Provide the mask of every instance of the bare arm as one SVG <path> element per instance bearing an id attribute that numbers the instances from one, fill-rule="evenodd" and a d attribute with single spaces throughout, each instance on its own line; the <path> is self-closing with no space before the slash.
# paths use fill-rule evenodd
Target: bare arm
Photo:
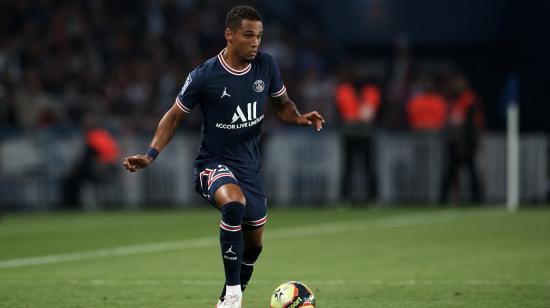
<path id="1" fill-rule="evenodd" d="M 175 134 L 177 128 L 187 114 L 179 108 L 176 102 L 170 109 L 166 112 L 160 121 L 151 143 L 150 147 L 155 149 L 159 152 L 163 150 L 167 145 Z M 144 155 L 136 155 L 125 158 L 123 164 L 125 168 L 131 172 L 135 172 L 138 169 L 144 168 L 151 164 L 154 158 L 146 154 Z"/>
<path id="2" fill-rule="evenodd" d="M 182 109 L 175 102 L 169 111 L 167 111 L 160 121 L 151 143 L 150 147 L 157 149 L 159 152 L 163 150 L 170 141 L 175 134 L 176 130 L 183 120 L 187 113 L 181 110 Z"/>
<path id="3" fill-rule="evenodd" d="M 276 97 L 272 97 L 271 100 L 274 107 L 277 115 L 282 121 L 293 124 L 297 125 L 306 126 L 312 126 L 318 131 L 322 130 L 322 126 L 325 121 L 323 117 L 316 111 L 310 112 L 311 113 L 302 114 L 298 111 L 296 106 L 294 102 L 290 99 L 288 95 L 285 90 L 283 95 Z"/>

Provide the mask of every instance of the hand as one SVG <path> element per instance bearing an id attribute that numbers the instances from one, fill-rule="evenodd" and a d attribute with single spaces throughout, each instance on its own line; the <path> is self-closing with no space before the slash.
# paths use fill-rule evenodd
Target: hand
<path id="1" fill-rule="evenodd" d="M 324 118 L 316 111 L 311 112 L 306 114 L 302 114 L 297 120 L 297 124 L 299 125 L 308 126 L 312 126 L 318 131 L 322 130 L 323 123 L 325 123 L 325 122 Z"/>
<path id="2" fill-rule="evenodd" d="M 141 169 L 146 167 L 150 164 L 152 163 L 153 159 L 151 156 L 145 155 L 133 155 L 135 156 L 126 157 L 123 162 L 124 167 L 131 172 L 135 172 L 138 170 L 136 169 Z"/>

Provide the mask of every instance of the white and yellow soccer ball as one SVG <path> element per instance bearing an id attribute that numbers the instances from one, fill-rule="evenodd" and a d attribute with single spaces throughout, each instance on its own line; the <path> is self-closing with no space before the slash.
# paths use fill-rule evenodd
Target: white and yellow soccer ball
<path id="1" fill-rule="evenodd" d="M 295 281 L 290 281 L 282 284 L 276 288 L 271 297 L 270 308 L 288 308 L 311 307 L 315 307 L 315 297 L 312 291 L 305 284 Z"/>

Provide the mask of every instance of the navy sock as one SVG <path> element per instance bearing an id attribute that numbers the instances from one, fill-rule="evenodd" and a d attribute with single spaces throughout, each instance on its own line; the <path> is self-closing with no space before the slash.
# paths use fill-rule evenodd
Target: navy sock
<path id="1" fill-rule="evenodd" d="M 241 227 L 242 218 L 244 213 L 244 205 L 238 202 L 234 202 L 223 205 L 221 209 L 222 217 L 220 225 L 220 244 L 226 279 L 226 285 L 237 285 L 241 284 L 240 278 L 241 264 L 243 254 L 244 242 Z"/>
<path id="2" fill-rule="evenodd" d="M 253 271 L 255 262 L 256 262 L 262 250 L 262 246 L 244 250 L 241 265 L 240 279 L 241 281 L 241 289 L 243 292 L 246 288 L 251 278 Z M 222 302 L 225 297 L 226 289 L 224 285 L 220 298 Z"/>

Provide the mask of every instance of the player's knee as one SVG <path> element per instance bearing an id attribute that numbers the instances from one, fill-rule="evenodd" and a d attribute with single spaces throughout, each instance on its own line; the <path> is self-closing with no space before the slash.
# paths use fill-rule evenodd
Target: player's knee
<path id="1" fill-rule="evenodd" d="M 238 202 L 238 203 L 242 204 L 243 207 L 246 206 L 246 199 L 244 195 L 245 194 L 241 194 L 237 196 L 236 196 L 233 198 L 231 198 L 232 201 L 230 202 Z"/>
<path id="2" fill-rule="evenodd" d="M 221 204 L 238 203 L 242 205 L 243 207 L 246 206 L 246 198 L 242 194 L 240 195 L 230 196 L 224 200 Z"/>
<path id="3" fill-rule="evenodd" d="M 242 218 L 244 214 L 244 205 L 238 202 L 231 202 L 226 204 L 221 207 L 222 218 L 222 222 L 227 226 L 232 227 L 236 227 L 240 228 L 242 222 Z"/>
<path id="4" fill-rule="evenodd" d="M 262 246 L 258 246 L 256 247 L 246 248 L 243 253 L 242 262 L 247 264 L 248 265 L 254 265 L 262 251 Z"/>
<path id="5" fill-rule="evenodd" d="M 234 184 L 227 184 L 222 186 L 216 191 L 215 195 L 215 199 L 217 204 L 222 206 L 225 204 L 238 202 L 244 206 L 246 205 L 246 199 L 241 189 L 238 185 Z"/>

